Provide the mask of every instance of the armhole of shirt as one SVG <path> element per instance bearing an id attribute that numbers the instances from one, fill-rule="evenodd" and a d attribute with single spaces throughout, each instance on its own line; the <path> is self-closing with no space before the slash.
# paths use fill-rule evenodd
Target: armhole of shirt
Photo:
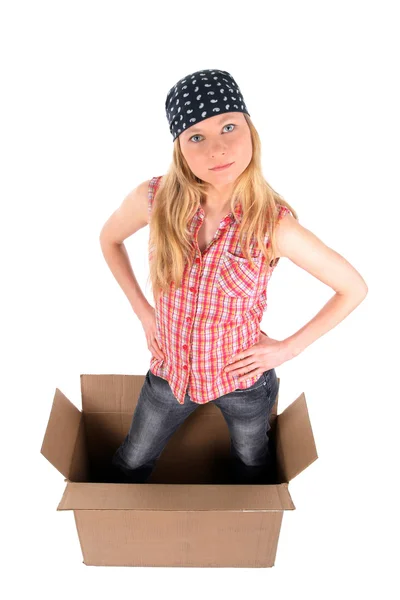
<path id="1" fill-rule="evenodd" d="M 150 223 L 152 209 L 154 201 L 155 196 L 160 184 L 162 177 L 163 176 L 155 176 L 150 180 L 148 194 L 148 207 L 149 221 Z"/>
<path id="2" fill-rule="evenodd" d="M 287 214 L 292 214 L 292 213 L 288 208 L 283 205 L 279 205 L 278 222 Z"/>
<path id="3" fill-rule="evenodd" d="M 292 214 L 292 213 L 288 208 L 283 205 L 278 204 L 278 208 L 279 210 L 278 215 L 278 219 L 276 225 L 278 225 L 281 219 L 287 214 Z M 278 264 L 281 257 L 277 257 L 273 263 L 272 261 L 269 265 L 271 269 L 274 269 L 277 265 Z"/>

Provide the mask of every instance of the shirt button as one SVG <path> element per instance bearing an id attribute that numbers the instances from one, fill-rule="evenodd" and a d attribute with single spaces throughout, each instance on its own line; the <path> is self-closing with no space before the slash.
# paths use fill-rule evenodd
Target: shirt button
<path id="1" fill-rule="evenodd" d="M 191 319 L 191 317 L 187 317 L 186 320 L 187 321 L 189 322 Z"/>
<path id="2" fill-rule="evenodd" d="M 196 261 L 195 261 L 198 265 L 200 262 L 200 258 L 196 258 Z"/>
<path id="3" fill-rule="evenodd" d="M 187 365 L 183 365 L 183 369 L 187 370 L 188 368 L 188 366 Z"/>
<path id="4" fill-rule="evenodd" d="M 187 350 L 186 349 L 189 347 L 187 345 L 183 345 L 183 349 Z"/>
<path id="5" fill-rule="evenodd" d="M 190 291 L 194 292 L 195 291 L 195 287 L 190 287 L 190 289 L 189 287 Z"/>

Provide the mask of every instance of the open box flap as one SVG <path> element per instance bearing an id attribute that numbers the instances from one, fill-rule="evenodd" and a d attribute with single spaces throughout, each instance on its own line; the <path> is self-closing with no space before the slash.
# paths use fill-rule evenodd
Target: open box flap
<path id="1" fill-rule="evenodd" d="M 190 511 L 218 510 L 223 511 L 273 511 L 294 510 L 295 508 L 289 492 L 287 483 L 270 485 L 220 485 L 186 484 L 149 484 L 79 483 L 68 481 L 66 488 L 57 510 L 137 510 Z"/>
<path id="2" fill-rule="evenodd" d="M 121 413 L 133 413 L 139 396 L 140 391 L 144 383 L 145 375 L 101 374 L 81 374 L 80 377 L 82 400 L 82 411 L 84 414 L 97 412 L 104 413 L 116 412 Z"/>
<path id="3" fill-rule="evenodd" d="M 286 408 L 282 413 L 277 416 L 276 423 L 276 450 L 278 466 L 281 472 L 283 480 L 288 482 L 305 469 L 318 458 L 307 406 L 304 393 L 302 393 L 299 397 Z"/>
<path id="4" fill-rule="evenodd" d="M 82 414 L 97 413 L 112 413 L 133 414 L 136 407 L 138 398 L 146 377 L 146 375 L 102 374 L 81 374 L 80 378 L 82 401 Z M 271 412 L 271 416 L 277 414 L 278 402 L 277 397 Z M 207 405 L 202 405 L 202 410 L 203 408 Z"/>
<path id="5" fill-rule="evenodd" d="M 41 452 L 53 465 L 56 469 L 66 477 L 80 480 L 84 480 L 87 475 L 87 465 L 84 430 L 82 415 L 81 411 L 73 404 L 68 399 L 57 387 L 56 389 L 46 430 L 42 444 Z"/>

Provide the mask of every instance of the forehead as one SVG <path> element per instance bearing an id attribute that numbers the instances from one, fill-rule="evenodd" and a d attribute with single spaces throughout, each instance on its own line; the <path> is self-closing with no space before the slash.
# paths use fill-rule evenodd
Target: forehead
<path id="1" fill-rule="evenodd" d="M 234 119 L 243 119 L 243 113 L 234 111 L 234 112 L 225 113 L 222 115 L 216 115 L 203 120 L 199 124 L 195 124 L 185 130 L 186 134 L 189 131 L 191 135 L 196 132 L 200 132 L 205 131 L 209 128 L 218 127 L 226 121 Z"/>

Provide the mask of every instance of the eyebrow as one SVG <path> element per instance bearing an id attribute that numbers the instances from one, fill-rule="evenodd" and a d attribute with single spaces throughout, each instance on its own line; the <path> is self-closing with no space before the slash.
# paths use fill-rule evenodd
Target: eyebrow
<path id="1" fill-rule="evenodd" d="M 218 122 L 219 125 L 225 121 L 228 120 L 236 118 L 233 116 L 225 116 L 227 115 L 223 116 L 222 117 Z M 201 132 L 202 130 L 198 128 L 192 128 L 191 126 L 190 131 L 191 132 L 187 131 L 188 134 L 189 132 L 190 136 L 193 135 L 198 132 Z"/>

